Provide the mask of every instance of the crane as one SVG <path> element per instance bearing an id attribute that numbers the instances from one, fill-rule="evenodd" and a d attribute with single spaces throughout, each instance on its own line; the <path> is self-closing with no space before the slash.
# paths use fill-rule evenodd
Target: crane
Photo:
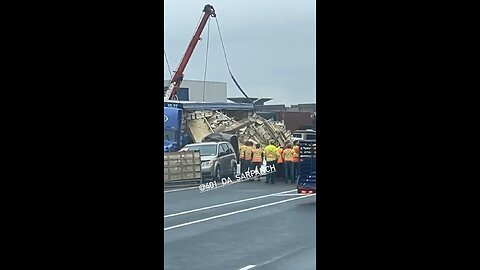
<path id="1" fill-rule="evenodd" d="M 178 67 L 174 72 L 174 75 L 171 80 L 168 88 L 164 96 L 164 100 L 171 100 L 175 97 L 176 93 L 180 86 L 182 82 L 184 74 L 183 73 L 190 58 L 197 44 L 200 39 L 200 36 L 210 16 L 211 17 L 216 17 L 215 11 L 212 5 L 208 4 L 204 6 L 203 13 L 204 13 L 198 27 L 195 32 Z"/>

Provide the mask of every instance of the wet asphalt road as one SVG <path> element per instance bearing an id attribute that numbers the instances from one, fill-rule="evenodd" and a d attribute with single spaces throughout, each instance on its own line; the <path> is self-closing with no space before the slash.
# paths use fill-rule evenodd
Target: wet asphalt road
<path id="1" fill-rule="evenodd" d="M 229 270 L 249 269 L 258 270 L 274 269 L 278 270 L 287 269 L 291 270 L 316 269 L 316 195 L 298 195 L 293 184 L 276 183 L 275 185 L 268 185 L 261 182 L 244 182 L 201 193 L 198 188 L 165 193 L 164 200 L 164 268 L 168 270 L 210 270 L 214 269 Z M 207 209 L 196 210 L 203 207 Z"/>

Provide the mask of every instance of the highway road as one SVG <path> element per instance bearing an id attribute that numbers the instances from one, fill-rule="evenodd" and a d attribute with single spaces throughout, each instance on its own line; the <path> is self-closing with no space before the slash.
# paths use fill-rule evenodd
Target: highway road
<path id="1" fill-rule="evenodd" d="M 277 182 L 273 185 L 255 181 L 239 183 L 201 193 L 197 186 L 190 189 L 164 191 L 164 270 L 248 270 L 265 270 L 269 269 L 282 270 L 311 270 L 316 269 L 316 195 L 297 195 L 295 185 Z"/>

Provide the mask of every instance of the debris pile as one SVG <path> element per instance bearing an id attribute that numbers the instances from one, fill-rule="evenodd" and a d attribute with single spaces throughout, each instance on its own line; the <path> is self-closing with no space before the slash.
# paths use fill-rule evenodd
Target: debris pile
<path id="1" fill-rule="evenodd" d="M 292 141 L 292 136 L 290 131 L 285 129 L 283 123 L 276 121 L 264 119 L 263 117 L 256 115 L 250 115 L 242 119 L 237 120 L 222 113 L 217 111 L 197 111 L 186 114 L 186 125 L 191 136 L 194 142 L 201 142 L 204 137 L 212 133 L 219 133 L 236 134 L 238 137 L 240 142 L 250 140 L 260 144 L 267 145 L 271 139 L 272 140 L 283 145 L 288 141 Z"/>

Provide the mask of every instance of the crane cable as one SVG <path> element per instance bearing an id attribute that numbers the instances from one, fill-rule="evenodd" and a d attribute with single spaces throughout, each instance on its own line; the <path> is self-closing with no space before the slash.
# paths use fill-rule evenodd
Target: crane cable
<path id="1" fill-rule="evenodd" d="M 217 17 L 214 17 L 217 25 L 217 27 L 219 34 L 220 39 L 223 50 L 224 55 L 228 71 L 233 81 L 237 87 L 247 99 L 253 103 L 253 102 L 242 89 L 233 75 L 230 68 L 227 58 L 226 52 L 223 41 Z"/>
<path id="2" fill-rule="evenodd" d="M 165 49 L 164 50 L 164 57 L 166 61 L 167 66 L 169 71 L 170 79 L 171 80 L 173 76 L 173 73 L 171 71 L 167 56 Z"/>
<path id="3" fill-rule="evenodd" d="M 207 39 L 206 48 L 205 63 L 203 83 L 204 83 L 203 94 L 203 99 L 201 100 L 205 101 L 206 85 L 206 81 L 208 58 L 209 45 L 210 33 L 210 24 L 211 20 L 208 21 L 207 32 Z"/>

